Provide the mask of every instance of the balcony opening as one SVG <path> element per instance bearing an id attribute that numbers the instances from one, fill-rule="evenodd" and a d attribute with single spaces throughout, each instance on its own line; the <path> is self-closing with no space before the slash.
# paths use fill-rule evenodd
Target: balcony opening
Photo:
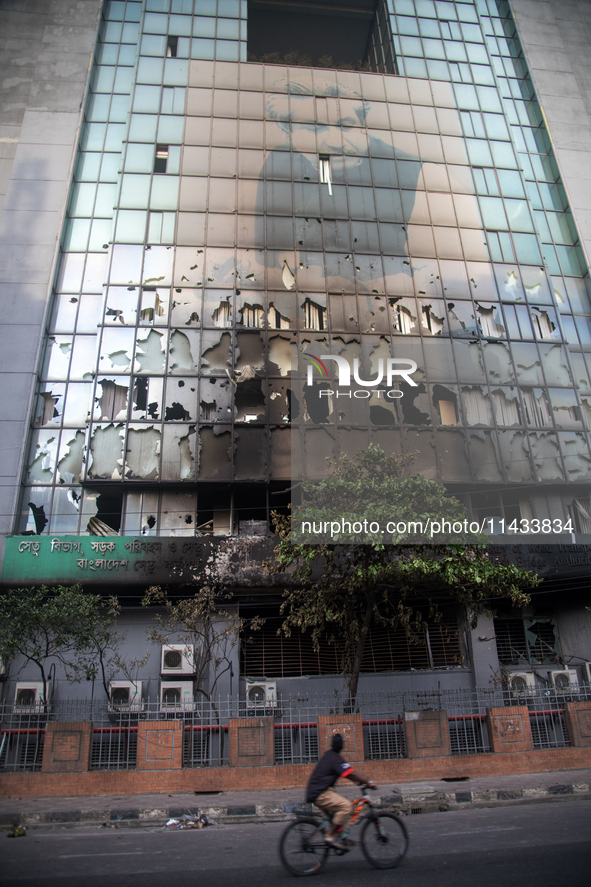
<path id="1" fill-rule="evenodd" d="M 396 73 L 393 45 L 385 0 L 326 0 L 321 4 L 306 0 L 248 0 L 248 60 L 263 63 L 321 67 L 391 73 Z"/>

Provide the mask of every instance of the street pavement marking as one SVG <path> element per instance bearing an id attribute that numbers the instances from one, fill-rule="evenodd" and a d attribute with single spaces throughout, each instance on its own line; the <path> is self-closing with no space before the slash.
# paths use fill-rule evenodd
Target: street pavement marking
<path id="1" fill-rule="evenodd" d="M 117 856 L 140 855 L 153 855 L 162 853 L 165 851 L 130 851 L 128 852 L 96 853 L 63 855 L 61 855 L 57 858 L 65 859 L 72 858 L 99 857 Z"/>

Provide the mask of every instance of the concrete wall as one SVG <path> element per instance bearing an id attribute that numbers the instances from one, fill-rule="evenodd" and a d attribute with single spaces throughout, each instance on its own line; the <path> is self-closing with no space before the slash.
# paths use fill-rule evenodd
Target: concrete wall
<path id="1" fill-rule="evenodd" d="M 0 390 L 0 560 L 3 552 L 5 534 L 11 533 L 29 412 L 39 348 L 79 124 L 80 114 L 96 32 L 101 0 L 0 0 L 0 250 L 3 257 L 0 267 Z"/>
<path id="2" fill-rule="evenodd" d="M 581 236 L 588 263 L 591 257 L 591 56 L 589 49 L 591 38 L 591 3 L 586 0 L 571 3 L 566 0 L 510 0 L 521 42 L 538 97 L 546 118 L 562 177 Z"/>

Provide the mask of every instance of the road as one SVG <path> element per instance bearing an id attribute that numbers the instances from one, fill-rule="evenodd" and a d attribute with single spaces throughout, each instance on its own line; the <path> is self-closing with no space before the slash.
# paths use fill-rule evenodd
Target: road
<path id="1" fill-rule="evenodd" d="M 412 816 L 406 819 L 411 837 L 409 853 L 398 870 L 376 871 L 369 867 L 358 848 L 345 858 L 330 857 L 323 872 L 310 883 L 325 887 L 381 887 L 395 883 L 397 887 L 586 887 L 591 884 L 591 801 L 574 801 L 568 802 Z M 164 831 L 154 828 L 113 830 L 99 827 L 70 830 L 31 830 L 26 838 L 9 839 L 0 834 L 1 847 L 0 883 L 5 887 L 139 887 L 259 887 L 297 883 L 281 868 L 276 850 L 283 823 L 235 825 L 194 831 Z"/>

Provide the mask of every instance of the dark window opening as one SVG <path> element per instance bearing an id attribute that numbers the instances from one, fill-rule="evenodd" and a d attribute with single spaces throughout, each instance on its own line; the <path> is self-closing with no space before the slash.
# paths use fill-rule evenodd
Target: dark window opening
<path id="1" fill-rule="evenodd" d="M 167 49 L 166 53 L 167 57 L 176 58 L 178 50 L 178 36 L 171 36 L 169 35 L 167 39 Z"/>
<path id="2" fill-rule="evenodd" d="M 86 528 L 90 535 L 102 536 L 111 535 L 117 535 L 120 529 L 122 520 L 123 496 L 123 492 L 114 491 L 101 493 L 97 496 L 96 503 L 97 512 L 89 521 Z"/>
<path id="3" fill-rule="evenodd" d="M 227 485 L 220 486 L 212 485 L 200 485 L 198 489 L 197 502 L 197 532 L 204 535 L 230 535 L 231 531 L 232 500 L 231 491 Z"/>
<path id="4" fill-rule="evenodd" d="M 248 0 L 248 60 L 255 62 L 386 72 L 396 73 L 388 16 L 384 12 L 384 0 L 326 0 L 320 5 L 309 0 L 292 4 L 281 0 Z"/>
<path id="5" fill-rule="evenodd" d="M 168 145 L 157 145 L 154 163 L 154 173 L 166 173 L 169 151 Z"/>
<path id="6" fill-rule="evenodd" d="M 234 522 L 235 532 L 239 535 L 268 535 L 267 508 L 267 487 L 262 484 L 246 484 L 235 487 L 234 492 Z"/>

